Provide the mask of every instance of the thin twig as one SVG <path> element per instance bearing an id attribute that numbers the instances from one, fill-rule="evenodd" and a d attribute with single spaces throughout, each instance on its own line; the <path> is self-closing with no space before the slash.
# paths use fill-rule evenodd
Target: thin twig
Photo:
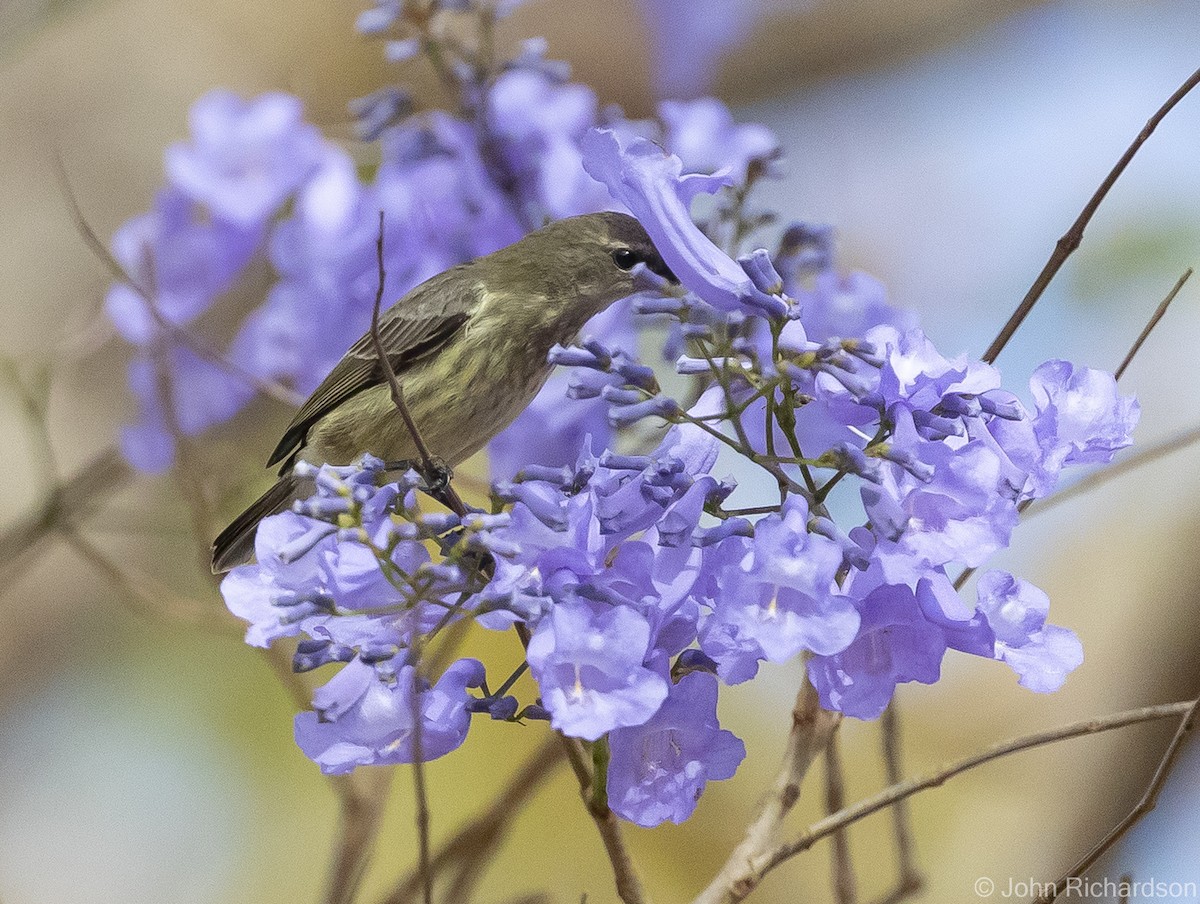
<path id="1" fill-rule="evenodd" d="M 423 904 L 432 904 L 433 898 L 430 853 L 430 814 L 423 758 L 422 729 L 422 713 L 420 703 L 421 654 L 419 625 L 414 623 L 410 648 L 413 672 L 410 699 L 412 722 L 411 744 L 415 802 L 415 819 L 418 842 L 418 870 L 421 882 Z M 432 457 L 406 405 L 402 389 L 384 347 L 379 330 L 379 317 L 386 276 L 384 260 L 384 210 L 379 212 L 379 225 L 376 244 L 377 260 L 377 290 L 374 302 L 370 332 L 377 357 L 391 391 L 392 401 L 405 423 L 422 460 L 427 475 L 432 475 L 436 470 Z"/>
<path id="2" fill-rule="evenodd" d="M 1139 821 L 1155 807 L 1160 793 L 1176 761 L 1186 739 L 1193 729 L 1200 706 L 1199 697 L 1188 708 L 1141 798 L 1135 806 L 1097 845 L 1058 880 L 1049 892 L 1037 898 L 1037 904 L 1048 904 L 1056 899 L 1066 887 L 1069 881 L 1080 876 L 1107 852 Z"/>
<path id="3" fill-rule="evenodd" d="M 806 680 L 797 697 L 792 713 L 792 726 L 784 756 L 772 787 L 762 804 L 758 815 L 747 828 L 745 836 L 707 887 L 694 899 L 693 904 L 726 904 L 742 900 L 756 887 L 762 875 L 754 867 L 754 862 L 773 849 L 778 831 L 784 819 L 799 800 L 802 782 L 813 760 L 827 747 L 830 738 L 841 721 L 841 715 L 820 709 L 817 693 Z"/>
<path id="4" fill-rule="evenodd" d="M 565 751 L 556 734 L 539 745 L 511 779 L 506 787 L 484 811 L 460 827 L 431 858 L 430 869 L 435 877 L 454 870 L 454 874 L 447 884 L 446 900 L 456 902 L 468 901 L 489 862 L 504 840 L 521 810 L 544 785 L 544 780 L 563 763 Z M 414 870 L 398 883 L 380 904 L 412 904 L 421 885 L 420 871 Z"/>
<path id="5" fill-rule="evenodd" d="M 1200 442 L 1200 424 L 1172 435 L 1152 445 L 1147 446 L 1118 462 L 1079 480 L 1070 486 L 1042 500 L 1033 510 L 1031 514 L 1042 514 L 1057 506 L 1106 484 L 1132 471 Z"/>
<path id="6" fill-rule="evenodd" d="M 835 832 L 832 839 L 831 864 L 831 882 L 835 901 L 839 904 L 856 904 L 858 897 L 857 882 L 852 863 L 847 829 L 843 828 Z M 825 749 L 826 811 L 829 815 L 840 811 L 845 805 L 845 784 L 839 746 L 839 733 L 833 732 Z"/>
<path id="7" fill-rule="evenodd" d="M 19 519 L 0 536 L 0 587 L 13 587 L 12 575 L 41 541 L 57 532 L 75 526 L 106 503 L 110 497 L 132 480 L 133 472 L 117 448 L 110 447 L 100 451 L 69 477 L 50 490 L 38 508 Z"/>
<path id="8" fill-rule="evenodd" d="M 330 776 L 330 782 L 340 801 L 340 819 L 334 857 L 331 864 L 323 904 L 353 904 L 375 847 L 394 771 L 391 767 L 376 767 L 345 776 Z"/>
<path id="9" fill-rule="evenodd" d="M 946 766 L 926 775 L 895 784 L 878 793 L 815 823 L 797 837 L 775 847 L 745 866 L 753 880 L 742 894 L 740 888 L 731 888 L 725 897 L 713 899 L 730 904 L 739 901 L 770 871 L 836 831 L 924 790 L 942 785 L 948 780 L 983 764 L 1017 752 L 1059 742 L 1067 739 L 1099 733 L 1135 724 L 1167 718 L 1180 718 L 1193 711 L 1199 701 L 1186 701 L 1177 703 L 1146 707 L 1079 722 L 1005 741 Z"/>
<path id="10" fill-rule="evenodd" d="M 393 403 L 405 423 L 419 456 L 427 479 L 438 473 L 439 468 L 412 417 L 405 400 L 402 385 L 399 381 L 383 344 L 379 328 L 379 319 L 385 279 L 384 262 L 384 212 L 380 209 L 377 242 L 378 286 L 373 308 L 370 332 L 374 349 L 390 391 Z M 442 501 L 456 514 L 461 516 L 467 514 L 467 508 L 448 481 L 442 493 Z"/>
<path id="11" fill-rule="evenodd" d="M 1085 229 L 1106 196 L 1138 151 L 1162 120 L 1200 81 L 1200 69 L 1197 69 L 1152 116 L 1093 195 L 1070 228 L 1058 241 L 1049 259 L 1017 308 L 981 357 L 984 362 L 993 363 L 1040 298 L 1050 283 L 1066 261 L 1079 246 Z"/>
<path id="12" fill-rule="evenodd" d="M 236 636 L 240 633 L 225 609 L 202 601 L 186 599 L 158 580 L 131 567 L 119 565 L 105 553 L 72 527 L 64 526 L 61 532 L 68 545 L 118 589 L 133 611 L 142 616 L 157 620 L 165 619 L 216 632 L 228 636 Z"/>
<path id="13" fill-rule="evenodd" d="M 606 802 L 598 800 L 594 792 L 596 784 L 588 764 L 590 757 L 585 753 L 582 743 L 577 739 L 560 735 L 560 740 L 569 762 L 579 781 L 581 797 L 600 835 L 610 862 L 618 895 L 625 904 L 650 904 L 650 900 L 643 886 L 636 868 L 626 846 L 618 820 Z"/>
<path id="14" fill-rule="evenodd" d="M 304 402 L 303 396 L 280 382 L 253 374 L 210 346 L 202 339 L 183 327 L 163 317 L 150 296 L 150 289 L 139 284 L 116 259 L 91 226 L 80 207 L 61 158 L 55 154 L 55 171 L 60 190 L 69 208 L 74 225 L 92 254 L 104 264 L 110 275 L 116 281 L 128 285 L 147 305 L 159 328 L 201 357 L 252 387 L 261 394 L 292 407 L 299 408 Z"/>
<path id="15" fill-rule="evenodd" d="M 413 725 L 411 738 L 412 748 L 412 764 L 415 804 L 415 821 L 418 843 L 418 871 L 421 881 L 423 904 L 433 904 L 433 879 L 430 848 L 430 829 L 431 819 L 423 756 L 422 720 L 423 716 L 420 703 L 420 683 L 421 679 L 419 643 L 414 640 L 412 648 L 413 654 L 413 671 L 410 702 Z M 418 636 L 419 627 L 414 625 L 413 632 L 414 638 Z"/>
<path id="16" fill-rule="evenodd" d="M 1173 301 L 1193 273 L 1193 269 L 1189 267 L 1180 277 L 1169 292 L 1160 303 L 1136 339 L 1123 360 L 1114 373 L 1115 378 L 1118 382 L 1150 334 L 1165 314 Z"/>
<path id="17" fill-rule="evenodd" d="M 897 904 L 920 891 L 923 885 L 923 878 L 916 864 L 908 802 L 902 799 L 891 807 L 894 839 L 897 856 L 898 875 L 895 885 L 874 904 Z M 902 781 L 900 729 L 897 707 L 897 701 L 894 697 L 880 718 L 881 742 L 886 779 L 889 786 L 897 784 Z"/>

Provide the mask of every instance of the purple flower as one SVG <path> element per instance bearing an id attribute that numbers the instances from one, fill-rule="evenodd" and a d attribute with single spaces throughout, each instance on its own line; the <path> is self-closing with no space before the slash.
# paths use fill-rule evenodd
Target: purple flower
<path id="1" fill-rule="evenodd" d="M 727 106 L 715 98 L 708 97 L 690 101 L 664 101 L 658 109 L 666 128 L 663 145 L 680 158 L 685 172 L 711 174 L 728 167 L 739 182 L 744 181 L 751 161 L 769 161 L 779 154 L 778 140 L 771 130 L 759 124 L 736 124 Z"/>
<path id="2" fill-rule="evenodd" d="M 295 737 L 299 748 L 327 774 L 344 774 L 361 765 L 391 765 L 413 762 L 415 723 L 412 682 L 418 681 L 417 703 L 422 761 L 431 761 L 461 746 L 471 723 L 467 705 L 472 698 L 466 689 L 482 686 L 485 667 L 475 659 L 461 659 L 449 666 L 433 687 L 426 687 L 411 665 L 402 667 L 391 684 L 381 681 L 374 669 L 360 661 L 348 663 L 336 676 L 313 695 L 314 712 L 302 712 L 295 717 Z"/>
<path id="3" fill-rule="evenodd" d="M 615 728 L 643 724 L 657 711 L 667 697 L 668 681 L 642 664 L 649 650 L 650 627 L 645 618 L 626 607 L 598 608 L 584 602 L 565 602 L 557 604 L 538 626 L 527 649 L 527 660 L 541 691 L 543 705 L 550 713 L 553 727 L 567 735 L 593 741 Z"/>
<path id="4" fill-rule="evenodd" d="M 914 311 L 892 307 L 888 302 L 885 286 L 867 273 L 855 272 L 842 276 L 829 268 L 816 273 L 810 289 L 785 278 L 785 287 L 788 293 L 801 308 L 801 322 L 809 339 L 820 343 L 833 337 L 846 338 L 865 337 L 872 328 L 886 325 L 891 327 L 902 336 L 917 327 L 917 317 Z"/>
<path id="5" fill-rule="evenodd" d="M 860 615 L 850 599 L 836 592 L 835 576 L 842 563 L 842 549 L 833 541 L 807 531 L 808 509 L 802 497 L 788 497 L 781 514 L 760 519 L 743 560 L 727 568 L 718 580 L 719 589 L 701 635 L 701 648 L 719 664 L 719 673 L 725 681 L 734 682 L 754 676 L 759 658 L 783 663 L 805 650 L 825 655 L 840 652 L 857 636 Z"/>
<path id="6" fill-rule="evenodd" d="M 969 361 L 965 355 L 951 361 L 942 356 L 921 330 L 916 328 L 900 334 L 887 326 L 880 326 L 870 331 L 867 338 L 884 349 L 879 388 L 885 406 L 889 408 L 898 402 L 913 410 L 933 411 L 949 393 L 976 395 L 998 388 L 1001 383 L 997 369 L 981 362 Z"/>
<path id="7" fill-rule="evenodd" d="M 721 729 L 716 715 L 717 681 L 710 675 L 693 671 L 673 686 L 658 712 L 642 725 L 615 729 L 609 736 L 611 756 L 608 771 L 609 804 L 617 814 L 639 825 L 653 827 L 668 819 L 678 824 L 690 817 L 708 781 L 731 778 L 746 754 L 744 743 L 729 731 Z"/>
<path id="8" fill-rule="evenodd" d="M 281 637 L 294 636 L 306 628 L 302 619 L 318 611 L 305 600 L 320 597 L 324 589 L 319 554 L 334 547 L 334 528 L 290 511 L 263 519 L 254 538 L 257 563 L 235 567 L 221 582 L 221 592 L 227 606 L 234 615 L 250 623 L 245 640 L 249 645 L 266 648 Z"/>
<path id="9" fill-rule="evenodd" d="M 980 577 L 978 585 L 979 608 L 995 634 L 995 657 L 1009 665 L 1018 676 L 1020 685 L 1038 692 L 1046 693 L 1055 691 L 1064 683 L 1066 676 L 1083 662 L 1082 646 L 1077 636 L 1070 630 L 1046 623 L 1050 601 L 1045 593 L 1033 585 L 1004 571 L 989 571 Z"/>
<path id="10" fill-rule="evenodd" d="M 860 492 L 878 542 L 876 556 L 883 564 L 887 581 L 914 585 L 922 573 L 953 562 L 978 567 L 993 553 L 1006 546 L 1017 521 L 1015 501 L 1026 477 L 995 451 L 995 443 L 984 439 L 973 440 L 958 448 L 919 439 L 910 414 L 900 406 L 896 410 L 896 428 L 887 453 L 889 461 L 882 470 L 882 484 L 863 484 Z"/>
<path id="11" fill-rule="evenodd" d="M 555 219 L 609 208 L 613 205 L 605 189 L 583 170 L 579 141 L 585 131 L 596 124 L 598 103 L 594 92 L 583 85 L 557 82 L 540 68 L 516 67 L 499 76 L 489 93 L 487 108 L 490 136 L 498 145 L 506 169 L 516 180 L 522 197 L 542 215 Z"/>
<path id="12" fill-rule="evenodd" d="M 382 139 L 382 160 L 375 185 L 380 205 L 387 212 L 391 247 L 420 255 L 421 272 L 413 284 L 442 271 L 450 266 L 496 250 L 520 239 L 525 233 L 512 200 L 494 181 L 487 162 L 481 153 L 481 137 L 472 125 L 440 111 L 431 111 L 419 121 L 386 131 Z M 396 235 L 396 223 L 403 232 Z"/>
<path id="13" fill-rule="evenodd" d="M 316 127 L 303 121 L 301 101 L 291 95 L 268 93 L 248 102 L 227 91 L 212 91 L 193 104 L 190 116 L 192 143 L 174 145 L 166 151 L 166 170 L 173 187 L 206 206 L 215 217 L 249 227 L 263 225 L 307 176 L 322 155 L 324 143 Z"/>
<path id="14" fill-rule="evenodd" d="M 625 205 L 643 225 L 666 263 L 686 287 L 719 310 L 785 313 L 788 304 L 779 297 L 766 295 L 754 286 L 746 272 L 714 244 L 692 221 L 688 207 L 698 193 L 712 193 L 730 181 L 726 177 L 695 174 L 682 175 L 682 162 L 645 138 L 626 139 L 612 130 L 589 131 L 583 138 L 584 167 L 591 176 L 605 184 L 613 197 Z"/>
<path id="15" fill-rule="evenodd" d="M 940 676 L 940 667 L 947 645 L 942 631 L 925 618 L 912 590 L 905 586 L 884 584 L 875 588 L 859 604 L 862 622 L 857 638 L 842 652 L 829 656 L 815 656 L 808 662 L 808 674 L 819 695 L 822 707 L 862 719 L 874 719 L 884 711 L 898 683 L 916 681 L 932 685 Z"/>
<path id="16" fill-rule="evenodd" d="M 1098 370 L 1076 366 L 1064 361 L 1048 361 L 1037 368 L 1029 381 L 1036 408 L 1034 426 L 1047 466 L 1110 462 L 1116 452 L 1132 444 L 1132 432 L 1140 417 L 1140 408 L 1135 398 L 1120 395 L 1113 375 Z"/>

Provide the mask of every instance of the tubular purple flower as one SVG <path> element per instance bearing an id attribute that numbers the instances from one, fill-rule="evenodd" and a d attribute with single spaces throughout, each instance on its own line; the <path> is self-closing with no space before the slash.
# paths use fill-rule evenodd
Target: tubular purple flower
<path id="1" fill-rule="evenodd" d="M 750 254 L 739 257 L 737 261 L 756 288 L 767 295 L 784 296 L 784 281 L 774 266 L 769 253 L 764 249 L 758 249 Z"/>
<path id="2" fill-rule="evenodd" d="M 609 409 L 609 420 L 615 426 L 627 426 L 647 417 L 655 416 L 669 419 L 677 415 L 680 411 L 678 403 L 673 399 L 665 397 L 656 397 L 645 401 Z"/>
<path id="3" fill-rule="evenodd" d="M 539 625 L 527 648 L 527 660 L 542 692 L 542 703 L 551 714 L 553 728 L 571 736 L 593 741 L 615 728 L 642 724 L 656 712 L 667 697 L 668 683 L 664 678 L 642 665 L 649 648 L 650 626 L 643 616 L 626 607 L 595 609 L 590 603 L 566 602 L 557 604 Z"/>
<path id="4" fill-rule="evenodd" d="M 612 130 L 593 129 L 583 137 L 584 167 L 591 176 L 606 185 L 614 198 L 624 204 L 644 226 L 664 260 L 686 287 L 720 310 L 741 310 L 783 317 L 788 307 L 784 300 L 760 293 L 740 267 L 724 253 L 695 225 L 687 208 L 698 193 L 711 193 L 729 182 L 725 176 L 683 175 L 681 161 L 647 140 L 636 137 L 627 141 Z"/>
<path id="5" fill-rule="evenodd" d="M 673 685 L 667 698 L 657 713 L 640 726 L 614 729 L 609 738 L 611 757 L 608 770 L 609 804 L 618 815 L 639 825 L 651 827 L 668 820 L 680 824 L 691 816 L 708 781 L 731 778 L 746 754 L 744 743 L 729 731 L 721 729 L 716 715 L 717 681 L 713 676 L 700 672 L 689 672 Z"/>
<path id="6" fill-rule="evenodd" d="M 302 751 L 327 774 L 344 774 L 361 765 L 384 765 L 412 763 L 414 726 L 413 681 L 420 681 L 411 665 L 400 668 L 393 683 L 383 683 L 369 665 L 352 661 L 313 695 L 314 712 L 299 713 L 295 720 L 295 738 Z M 451 664 L 432 688 L 418 686 L 417 695 L 423 760 L 430 761 L 448 753 L 463 744 L 470 724 L 467 689 L 481 686 L 485 670 L 478 660 L 464 659 Z"/>

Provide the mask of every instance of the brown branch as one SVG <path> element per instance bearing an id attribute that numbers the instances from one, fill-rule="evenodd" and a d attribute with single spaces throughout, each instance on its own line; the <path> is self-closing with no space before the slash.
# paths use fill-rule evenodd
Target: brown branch
<path id="1" fill-rule="evenodd" d="M 1176 297 L 1193 273 L 1193 269 L 1189 267 L 1180 277 L 1169 292 L 1160 303 L 1114 373 L 1115 380 L 1119 381 L 1130 364 L 1150 334 L 1161 320 Z"/>
<path id="2" fill-rule="evenodd" d="M 856 904 L 858 899 L 857 882 L 852 863 L 847 829 L 843 828 L 835 832 L 832 839 L 831 864 L 831 883 L 836 904 Z M 840 811 L 845 805 L 845 786 L 839 746 L 839 735 L 835 732 L 831 736 L 825 750 L 826 812 L 830 814 Z"/>
<path id="3" fill-rule="evenodd" d="M 140 285 L 115 258 L 88 222 L 78 202 L 61 158 L 55 154 L 55 173 L 62 195 L 69 208 L 73 223 L 91 252 L 103 264 L 113 279 L 130 287 L 145 301 L 158 327 L 199 356 L 249 385 L 262 395 L 298 409 L 305 401 L 301 395 L 277 381 L 261 377 L 245 369 L 186 329 L 164 318 L 151 298 L 149 289 Z"/>
<path id="4" fill-rule="evenodd" d="M 577 739 L 560 735 L 560 740 L 567 758 L 578 780 L 582 800 L 600 835 L 610 862 L 618 895 L 625 904 L 650 904 L 650 899 L 643 886 L 636 868 L 625 844 L 618 820 L 606 802 L 598 799 L 595 793 L 596 783 L 588 763 L 589 759 L 584 750 L 582 743 Z"/>
<path id="5" fill-rule="evenodd" d="M 323 904 L 353 904 L 375 847 L 394 771 L 391 767 L 376 767 L 351 775 L 330 777 L 330 782 L 340 801 L 340 820 L 334 857 L 331 864 Z"/>
<path id="6" fill-rule="evenodd" d="M 1080 876 L 1109 850 L 1139 821 L 1155 807 L 1160 793 L 1176 761 L 1186 739 L 1193 729 L 1200 706 L 1199 697 L 1187 709 L 1171 741 L 1163 754 L 1152 778 L 1138 803 L 1097 845 L 1056 882 L 1052 890 L 1037 899 L 1037 904 L 1048 904 L 1056 899 L 1066 887 L 1069 881 Z"/>
<path id="7" fill-rule="evenodd" d="M 414 625 L 412 649 L 414 670 L 410 700 L 413 721 L 412 744 L 412 761 L 415 802 L 415 820 L 418 842 L 418 855 L 423 904 L 432 904 L 432 874 L 430 860 L 430 815 L 422 750 L 420 694 L 419 686 L 420 666 L 419 629 Z M 381 208 L 376 245 L 377 269 L 377 289 L 373 306 L 370 333 L 378 361 L 390 388 L 392 401 L 404 421 L 421 458 L 426 475 L 432 475 L 437 470 L 432 457 L 409 411 L 399 382 L 382 341 L 379 329 L 379 317 L 386 276 L 384 261 L 384 212 Z M 466 514 L 460 500 L 456 514 Z M 447 495 L 454 492 L 447 486 Z"/>
<path id="8" fill-rule="evenodd" d="M 415 824 L 418 842 L 418 872 L 421 879 L 422 897 L 423 904 L 433 904 L 433 877 L 431 865 L 430 844 L 431 819 L 423 756 L 422 713 L 420 702 L 420 644 L 414 641 L 412 649 L 414 659 L 410 703 L 413 722 L 412 739 L 412 764 L 415 804 Z M 418 636 L 419 627 L 413 626 L 414 637 Z"/>
<path id="9" fill-rule="evenodd" d="M 539 745 L 486 810 L 461 826 L 430 859 L 431 872 L 435 877 L 454 869 L 456 873 L 448 884 L 447 901 L 466 901 L 481 877 L 484 869 L 511 829 L 519 812 L 543 786 L 543 780 L 559 767 L 565 758 L 563 747 L 556 734 Z M 380 904 L 412 904 L 422 883 L 419 871 L 415 870 L 400 881 Z"/>
<path id="10" fill-rule="evenodd" d="M 792 725 L 785 754 L 772 787 L 764 801 L 756 818 L 747 828 L 745 836 L 707 887 L 694 899 L 693 904 L 729 904 L 742 900 L 757 886 L 762 874 L 754 866 L 754 862 L 773 849 L 776 835 L 784 819 L 799 800 L 802 782 L 812 762 L 827 746 L 841 719 L 841 714 L 821 710 L 816 692 L 806 680 L 797 697 L 792 714 Z"/>
<path id="11" fill-rule="evenodd" d="M 128 566 L 119 565 L 100 549 L 71 527 L 63 527 L 61 532 L 67 544 L 120 591 L 123 598 L 138 615 L 157 620 L 167 619 L 229 636 L 236 636 L 240 633 L 224 608 L 197 600 L 186 599 L 158 580 Z"/>
<path id="12" fill-rule="evenodd" d="M 894 886 L 874 904 L 898 904 L 920 891 L 925 882 L 917 866 L 913 844 L 910 815 L 907 800 L 896 801 L 891 810 L 894 839 L 897 856 L 898 876 Z M 900 730 L 896 699 L 894 697 L 880 718 L 881 742 L 886 779 L 889 786 L 897 784 L 902 781 Z"/>
<path id="13" fill-rule="evenodd" d="M 1051 256 L 1019 305 L 982 356 L 984 362 L 993 363 L 1037 302 L 1065 262 L 1080 245 L 1084 231 L 1103 200 L 1141 147 L 1148 139 L 1162 120 L 1200 81 L 1200 70 L 1196 70 L 1152 116 L 1087 203 L 1076 220 L 1056 244 Z"/>
<path id="14" fill-rule="evenodd" d="M 1099 733 L 1135 724 L 1167 718 L 1179 718 L 1193 711 L 1199 701 L 1187 701 L 1179 703 L 1151 706 L 1075 723 L 1005 741 L 946 766 L 926 775 L 895 784 L 878 793 L 815 823 L 797 837 L 773 848 L 746 865 L 753 887 L 770 871 L 836 831 L 924 790 L 942 785 L 949 779 L 989 762 L 1017 752 L 1059 742 L 1067 739 Z M 735 902 L 745 898 L 743 894 L 716 900 Z"/>
<path id="15" fill-rule="evenodd" d="M 0 536 L 0 573 L 4 587 L 12 586 L 10 568 L 15 571 L 42 540 L 63 530 L 72 528 L 100 508 L 114 494 L 132 480 L 134 473 L 117 449 L 109 447 L 96 454 L 74 473 L 51 490 L 36 509 L 20 518 Z"/>
<path id="16" fill-rule="evenodd" d="M 426 478 L 430 480 L 440 470 L 411 415 L 404 397 L 403 388 L 397 377 L 382 340 L 379 328 L 379 318 L 385 280 L 384 259 L 384 211 L 379 211 L 379 227 L 376 244 L 378 272 L 378 286 L 373 308 L 370 332 L 374 349 L 390 391 L 393 403 L 405 423 L 419 455 Z M 467 514 L 467 508 L 448 480 L 442 494 L 442 501 L 456 514 L 461 516 Z"/>

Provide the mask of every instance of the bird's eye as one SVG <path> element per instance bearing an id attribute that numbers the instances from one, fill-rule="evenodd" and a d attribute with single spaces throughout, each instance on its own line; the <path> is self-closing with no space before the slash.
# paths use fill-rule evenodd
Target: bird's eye
<path id="1" fill-rule="evenodd" d="M 630 270 L 639 262 L 639 258 L 637 254 L 628 248 L 620 248 L 612 251 L 612 258 L 617 267 L 624 271 Z"/>

